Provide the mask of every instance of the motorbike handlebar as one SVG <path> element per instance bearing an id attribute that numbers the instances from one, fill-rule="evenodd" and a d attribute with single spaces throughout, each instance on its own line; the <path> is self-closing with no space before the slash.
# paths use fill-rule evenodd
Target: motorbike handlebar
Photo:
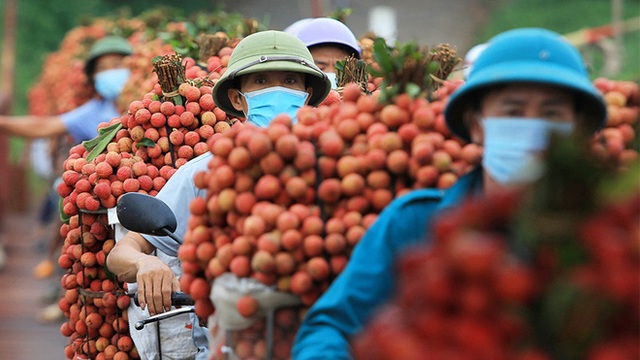
<path id="1" fill-rule="evenodd" d="M 177 306 L 191 306 L 195 304 L 194 300 L 188 295 L 182 292 L 174 292 L 171 296 L 171 301 L 172 305 Z M 137 292 L 132 295 L 134 303 L 138 306 L 140 306 L 138 298 L 138 294 Z"/>

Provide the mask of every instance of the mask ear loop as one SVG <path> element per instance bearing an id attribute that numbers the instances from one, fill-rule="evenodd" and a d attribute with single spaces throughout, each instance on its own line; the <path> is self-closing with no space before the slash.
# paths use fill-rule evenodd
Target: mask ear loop
<path id="1" fill-rule="evenodd" d="M 247 108 L 248 110 L 249 104 L 247 98 L 243 92 L 242 92 L 238 89 L 233 89 L 236 90 L 238 94 L 239 94 L 244 98 L 246 103 L 247 103 Z M 247 113 L 243 110 L 242 112 L 244 116 L 244 117 L 247 121 L 248 119 Z"/>

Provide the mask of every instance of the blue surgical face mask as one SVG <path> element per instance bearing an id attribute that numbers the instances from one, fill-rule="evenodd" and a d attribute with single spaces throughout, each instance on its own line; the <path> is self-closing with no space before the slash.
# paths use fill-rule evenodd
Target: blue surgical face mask
<path id="1" fill-rule="evenodd" d="M 534 118 L 486 118 L 481 122 L 484 129 L 484 147 L 482 164 L 484 169 L 497 181 L 503 184 L 531 182 L 537 180 L 543 174 L 543 160 L 539 154 L 547 149 L 551 133 L 555 132 L 562 135 L 569 135 L 573 129 L 573 123 L 559 122 Z"/>
<path id="2" fill-rule="evenodd" d="M 120 68 L 116 69 L 113 69 L 101 71 L 95 74 L 94 81 L 95 90 L 105 99 L 110 100 L 115 100 L 121 93 L 130 76 L 130 70 L 126 68 Z"/>
<path id="3" fill-rule="evenodd" d="M 289 115 L 296 122 L 296 117 L 298 109 L 305 105 L 305 101 L 309 95 L 306 91 L 300 91 L 280 86 L 276 86 L 245 93 L 240 92 L 245 98 L 247 102 L 248 110 L 245 115 L 248 121 L 260 127 L 267 127 L 275 116 L 284 113 Z"/>
<path id="4" fill-rule="evenodd" d="M 335 73 L 331 73 L 325 72 L 325 76 L 326 74 L 331 83 L 331 87 L 332 89 L 336 89 L 337 87 L 337 74 Z"/>

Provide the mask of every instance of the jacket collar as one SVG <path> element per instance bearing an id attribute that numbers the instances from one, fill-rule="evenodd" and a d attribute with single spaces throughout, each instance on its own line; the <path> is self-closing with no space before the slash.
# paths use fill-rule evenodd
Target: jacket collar
<path id="1" fill-rule="evenodd" d="M 446 191 L 438 208 L 440 210 L 444 210 L 457 205 L 464 201 L 464 199 L 470 196 L 475 196 L 482 193 L 483 175 L 482 167 L 479 165 L 464 175 L 450 188 Z"/>

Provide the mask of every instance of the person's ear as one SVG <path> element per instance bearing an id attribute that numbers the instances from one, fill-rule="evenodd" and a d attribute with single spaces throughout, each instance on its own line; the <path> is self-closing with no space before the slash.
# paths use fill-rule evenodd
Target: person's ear
<path id="1" fill-rule="evenodd" d="M 307 105 L 313 94 L 313 89 L 312 87 L 308 87 L 307 86 L 306 91 L 309 95 L 306 100 L 305 103 L 305 105 Z"/>
<path id="2" fill-rule="evenodd" d="M 471 141 L 476 144 L 482 145 L 484 138 L 484 130 L 480 122 L 481 118 L 477 110 L 470 108 L 465 110 L 463 114 L 463 120 L 467 127 Z"/>
<path id="3" fill-rule="evenodd" d="M 238 90 L 234 88 L 230 88 L 229 90 L 228 88 L 228 95 L 230 102 L 235 109 L 242 112 L 246 113 L 247 109 L 246 101 L 245 101 L 244 97 L 240 94 Z"/>

